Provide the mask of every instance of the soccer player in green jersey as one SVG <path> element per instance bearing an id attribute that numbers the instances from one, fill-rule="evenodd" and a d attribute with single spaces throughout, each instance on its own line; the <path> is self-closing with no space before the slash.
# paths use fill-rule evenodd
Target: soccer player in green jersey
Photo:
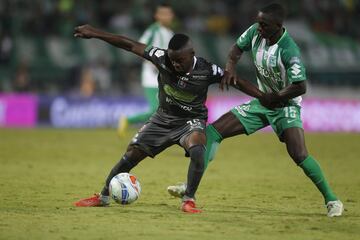
<path id="1" fill-rule="evenodd" d="M 237 40 L 230 51 L 221 88 L 230 84 L 244 85 L 243 81 L 236 77 L 235 67 L 243 52 L 250 51 L 256 68 L 256 75 L 260 94 L 250 95 L 256 98 L 249 102 L 235 107 L 206 128 L 207 142 L 207 147 L 205 159 L 205 166 L 212 160 L 218 144 L 224 139 L 241 134 L 250 135 L 258 130 L 270 125 L 281 141 L 285 143 L 289 155 L 311 180 L 322 194 L 324 198 L 329 217 L 342 215 L 343 209 L 343 204 L 333 192 L 324 176 L 319 164 L 308 152 L 305 143 L 304 133 L 300 116 L 301 112 L 301 95 L 306 92 L 306 79 L 305 68 L 300 57 L 300 50 L 283 26 L 285 12 L 282 6 L 278 4 L 271 4 L 258 11 L 257 22 L 248 28 Z M 185 184 L 168 187 L 169 193 L 175 196 L 182 195 Z"/>

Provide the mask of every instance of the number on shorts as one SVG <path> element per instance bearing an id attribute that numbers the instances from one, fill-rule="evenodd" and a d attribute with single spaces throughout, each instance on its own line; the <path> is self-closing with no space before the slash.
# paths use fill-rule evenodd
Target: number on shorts
<path id="1" fill-rule="evenodd" d="M 190 126 L 191 131 L 192 129 L 196 129 L 198 128 L 203 129 L 203 128 L 199 119 L 193 119 L 188 121 L 187 120 L 187 124 L 191 125 Z"/>
<path id="2" fill-rule="evenodd" d="M 293 106 L 289 106 L 284 108 L 285 113 L 285 117 L 290 118 L 288 117 L 292 118 L 296 118 L 296 108 Z"/>
<path id="3" fill-rule="evenodd" d="M 191 126 L 199 125 L 199 121 L 200 123 L 199 119 L 193 119 L 186 122 Z"/>

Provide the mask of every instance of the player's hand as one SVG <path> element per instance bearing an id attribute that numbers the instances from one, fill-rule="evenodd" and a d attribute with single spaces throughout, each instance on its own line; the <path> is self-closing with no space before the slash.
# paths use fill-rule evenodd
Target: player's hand
<path id="1" fill-rule="evenodd" d="M 284 107 L 287 103 L 287 102 L 282 101 L 279 97 L 277 93 L 264 93 L 259 99 L 260 103 L 265 107 L 269 109 L 272 109 Z"/>
<path id="2" fill-rule="evenodd" d="M 229 85 L 232 85 L 230 84 L 236 85 L 237 78 L 236 73 L 235 71 L 229 71 L 225 70 L 224 75 L 220 83 L 219 88 L 222 90 L 224 90 L 224 86 L 226 86 L 226 90 L 229 90 Z"/>
<path id="3" fill-rule="evenodd" d="M 79 26 L 74 29 L 74 37 L 85 38 L 87 39 L 92 38 L 96 36 L 96 32 L 97 32 L 96 28 L 93 27 L 89 25 L 81 25 L 83 26 Z"/>

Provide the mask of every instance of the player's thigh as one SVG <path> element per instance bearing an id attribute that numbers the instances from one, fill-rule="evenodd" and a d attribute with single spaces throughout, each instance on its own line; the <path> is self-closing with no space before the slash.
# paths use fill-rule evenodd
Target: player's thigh
<path id="1" fill-rule="evenodd" d="M 284 141 L 283 136 L 283 134 L 286 129 L 293 128 L 298 128 L 302 129 L 303 127 L 301 117 L 301 108 L 297 105 L 292 105 L 282 108 L 278 108 L 273 110 L 269 110 L 266 115 L 266 116 L 272 127 L 274 131 L 278 136 L 280 140 L 280 141 Z"/>
<path id="2" fill-rule="evenodd" d="M 223 138 L 231 137 L 237 135 L 244 133 L 248 135 L 253 133 L 269 124 L 265 116 L 267 110 L 262 106 L 257 99 L 251 101 L 235 107 L 229 112 L 225 114 L 212 124 L 219 132 Z"/>
<path id="3" fill-rule="evenodd" d="M 179 144 L 187 150 L 192 147 L 196 145 L 205 145 L 206 143 L 206 136 L 205 132 L 206 124 L 204 120 L 198 119 L 191 119 L 186 121 L 186 123 L 177 130 L 179 137 Z M 176 140 L 176 138 L 173 139 Z"/>
<path id="4" fill-rule="evenodd" d="M 165 127 L 165 125 L 160 124 L 150 121 L 141 127 L 132 139 L 128 147 L 135 147 L 140 149 L 144 152 L 150 157 L 154 157 L 165 149 L 173 144 L 171 140 L 170 136 L 172 132 L 172 127 Z"/>
<path id="5" fill-rule="evenodd" d="M 293 128 L 288 128 L 283 131 L 283 135 L 282 136 L 286 145 L 287 150 L 289 154 L 294 161 L 299 164 L 300 163 L 308 156 L 308 154 L 305 142 L 304 131 L 302 128 L 296 127 L 291 127 Z"/>

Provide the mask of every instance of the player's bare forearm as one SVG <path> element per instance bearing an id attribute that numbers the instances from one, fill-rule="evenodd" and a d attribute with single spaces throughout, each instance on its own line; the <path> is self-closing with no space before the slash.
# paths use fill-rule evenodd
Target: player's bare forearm
<path id="1" fill-rule="evenodd" d="M 137 55 L 143 57 L 144 51 L 146 47 L 146 45 L 138 42 L 129 38 L 125 36 L 119 35 L 114 34 L 97 29 L 89 25 L 85 25 L 81 26 L 77 27 L 76 26 L 74 35 L 75 37 L 86 38 L 96 38 L 104 41 L 116 47 L 132 52 Z"/>
<path id="2" fill-rule="evenodd" d="M 279 92 L 265 93 L 263 95 L 259 100 L 261 104 L 267 108 L 272 109 L 282 107 L 286 105 L 290 99 L 297 97 L 305 93 L 306 91 L 306 86 L 304 80 L 303 82 L 293 83 L 280 91 Z"/>
<path id="3" fill-rule="evenodd" d="M 238 47 L 236 43 L 231 47 L 229 54 L 228 55 L 227 63 L 226 64 L 225 71 L 232 72 L 234 72 L 235 71 L 237 62 L 238 62 L 242 55 L 243 51 Z"/>
<path id="4" fill-rule="evenodd" d="M 257 98 L 261 98 L 263 96 L 263 92 L 258 89 L 255 85 L 248 81 L 243 79 L 237 78 L 236 83 L 235 85 L 231 85 L 235 88 L 250 96 Z"/>
<path id="5" fill-rule="evenodd" d="M 131 52 L 142 57 L 143 57 L 143 54 L 146 47 L 147 46 L 143 44 L 133 40 L 124 36 L 111 34 L 112 33 L 106 33 L 99 35 L 97 38 L 107 42 L 114 46 L 118 47 Z"/>
<path id="6" fill-rule="evenodd" d="M 306 93 L 306 86 L 305 81 L 300 81 L 302 82 L 296 82 L 291 84 L 283 89 L 277 93 L 280 102 L 281 101 L 287 101 L 291 99 L 302 95 Z"/>
<path id="7" fill-rule="evenodd" d="M 225 71 L 223 79 L 222 79 L 219 87 L 222 91 L 224 88 L 225 85 L 227 90 L 229 86 L 230 85 L 235 85 L 237 80 L 236 77 L 236 65 L 240 58 L 242 54 L 242 52 L 236 44 L 236 42 L 231 48 L 228 57 L 227 62 L 225 67 Z"/>

